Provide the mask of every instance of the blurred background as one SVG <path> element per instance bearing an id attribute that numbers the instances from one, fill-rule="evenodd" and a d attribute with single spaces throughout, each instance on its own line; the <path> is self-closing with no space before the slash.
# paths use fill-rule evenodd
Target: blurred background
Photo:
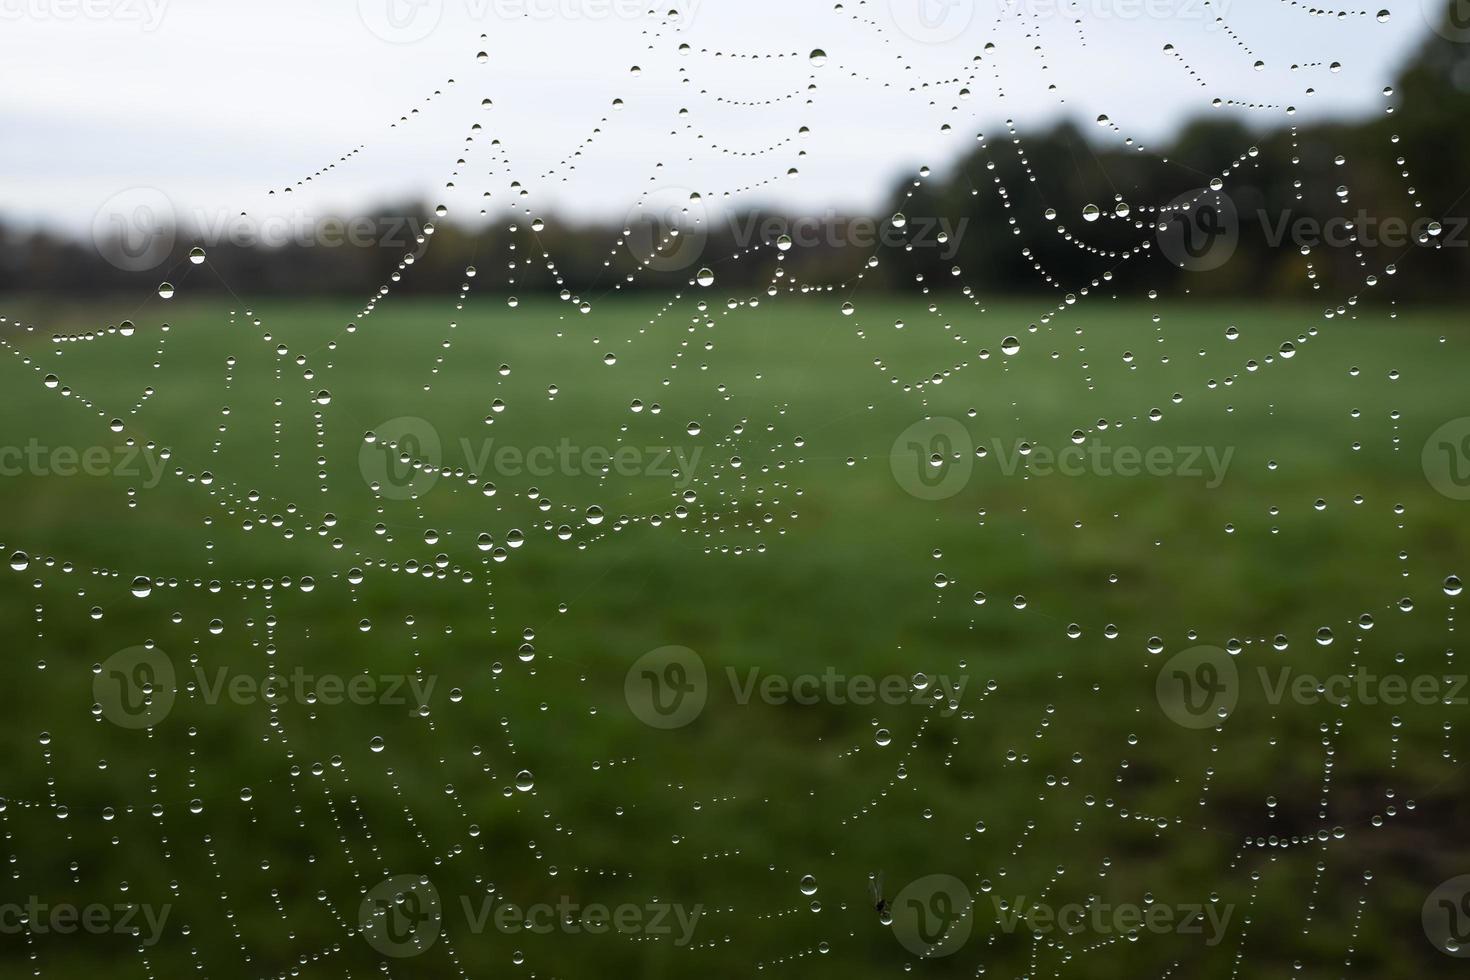
<path id="1" fill-rule="evenodd" d="M 1211 2 L 677 3 L 670 9 L 594 2 L 26 2 L 4 5 L 0 226 L 0 539 L 8 756 L 0 792 L 0 973 L 44 977 L 687 976 L 1458 976 L 1470 901 L 1457 619 L 1470 483 L 1470 409 L 1464 393 L 1470 29 L 1454 3 L 1338 11 Z M 505 907 L 636 909 L 630 929 L 513 928 L 483 913 Z M 676 724 L 649 707 L 671 692 L 698 701 Z M 1076 931 L 1016 912 L 1088 909 Z M 1438 692 L 1415 700 L 1381 696 L 1385 676 Z M 690 930 L 649 925 L 657 907 L 679 909 Z M 901 694 L 872 704 L 852 691 L 887 683 Z M 815 699 L 779 693 L 814 677 Z"/>
<path id="2" fill-rule="evenodd" d="M 697 4 L 676 25 L 687 52 L 633 42 L 643 10 L 602 21 L 575 1 L 408 5 L 404 29 L 389 29 L 368 0 L 354 10 L 235 9 L 180 0 L 116 0 L 124 9 L 114 18 L 25 20 L 4 51 L 25 86 L 9 96 L 0 214 L 5 242 L 0 289 L 104 292 L 128 289 L 134 272 L 174 268 L 194 245 L 208 246 L 214 268 L 258 292 L 303 294 L 371 291 L 429 224 L 438 234 L 403 291 L 451 290 L 475 256 L 502 252 L 513 220 L 544 225 L 535 239 L 557 256 L 557 270 L 527 269 L 513 291 L 613 288 L 606 249 L 642 219 L 701 229 L 701 254 L 715 261 L 776 241 L 772 230 L 813 221 L 810 241 L 790 258 L 808 277 L 834 278 L 853 264 L 852 222 L 887 221 L 920 165 L 936 170 L 904 205 L 919 220 L 947 219 L 950 243 L 927 241 L 871 274 L 880 289 L 904 289 L 960 266 L 986 292 L 1043 292 L 1053 288 L 1034 263 L 1066 283 L 1124 271 L 1109 255 L 1148 235 L 1149 215 L 1087 228 L 1092 255 L 1038 222 L 1009 237 L 982 233 L 1022 206 L 1076 230 L 1087 206 L 1170 201 L 1203 189 L 1247 148 L 1255 151 L 1226 193 L 1241 240 L 1229 268 L 1190 284 L 1209 293 L 1296 296 L 1308 261 L 1291 244 L 1302 235 L 1336 242 L 1313 257 L 1318 274 L 1356 275 L 1362 246 L 1377 264 L 1396 264 L 1402 289 L 1447 297 L 1464 271 L 1463 231 L 1451 217 L 1466 191 L 1467 152 L 1458 134 L 1470 97 L 1470 64 L 1452 4 L 1408 4 L 1397 16 L 1307 17 L 1311 32 L 1290 32 L 1296 13 L 1208 4 L 940 4 L 939 34 L 916 30 L 901 4 L 877 4 L 870 23 L 859 11 L 732 10 Z M 493 106 L 471 116 L 500 162 L 482 192 L 437 179 L 470 111 L 494 90 Z M 310 87 L 268 66 L 299 48 L 379 68 Z M 976 49 L 985 80 L 925 96 L 938 66 L 964 65 Z M 731 262 L 725 282 L 743 289 L 760 283 L 756 265 Z M 791 41 L 775 60 L 748 54 L 771 30 Z M 998 153 L 1013 123 L 1024 137 L 1025 155 Z M 916 92 L 927 105 L 902 115 L 888 110 Z M 188 70 L 204 60 L 238 66 L 229 73 Z M 809 52 L 827 44 L 832 62 L 813 67 Z M 1356 241 L 1340 222 L 1370 219 Z M 1435 150 L 1411 162 L 1402 151 L 1417 145 Z M 967 123 L 935 123 L 957 106 Z M 720 95 L 722 84 L 742 85 L 745 98 Z M 1016 190 L 1010 202 L 995 193 L 995 180 Z M 657 275 L 629 287 L 666 286 Z M 223 290 L 211 276 L 196 288 Z"/>

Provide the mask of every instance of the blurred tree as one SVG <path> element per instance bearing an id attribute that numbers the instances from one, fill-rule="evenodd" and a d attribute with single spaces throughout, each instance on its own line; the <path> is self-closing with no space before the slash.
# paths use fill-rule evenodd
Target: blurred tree
<path id="1" fill-rule="evenodd" d="M 440 223 L 436 233 L 417 241 L 433 218 L 422 205 L 383 208 L 365 218 L 372 236 L 330 247 L 209 245 L 210 263 L 219 276 L 194 275 L 191 292 L 247 283 L 252 293 L 368 293 L 390 280 L 406 252 L 416 256 L 395 291 L 441 293 L 463 283 L 468 265 L 503 265 L 516 255 L 514 293 L 556 292 L 591 297 L 690 280 L 699 265 L 717 267 L 721 291 L 760 290 L 771 281 L 776 229 L 798 223 L 817 232 L 785 255 L 789 280 L 838 285 L 863 272 L 865 289 L 954 289 L 961 282 L 983 292 L 1046 293 L 1187 285 L 1195 293 L 1341 297 L 1363 293 L 1366 276 L 1378 274 L 1377 295 L 1459 297 L 1470 275 L 1470 133 L 1470 19 L 1457 15 L 1463 0 L 1449 0 L 1441 24 L 1405 64 L 1384 104 L 1395 109 L 1365 119 L 1255 132 L 1236 119 L 1199 119 L 1184 125 L 1170 146 L 1161 148 L 1094 140 L 1070 121 L 1029 135 L 998 126 L 942 175 L 918 186 L 906 177 L 890 193 L 911 219 L 894 247 L 875 249 L 870 238 L 891 217 L 783 216 L 756 206 L 713 224 L 697 263 L 670 271 L 641 270 L 619 227 L 589 226 L 554 219 L 537 235 L 523 222 L 499 221 L 481 231 Z M 44 233 L 0 229 L 0 291 L 81 294 L 136 289 L 137 277 L 108 265 L 93 247 Z M 1219 177 L 1239 221 L 1239 244 L 1228 262 L 1204 276 L 1173 267 L 1157 248 L 1159 209 Z M 181 231 L 177 248 L 160 270 L 182 263 L 191 237 Z M 1302 242 L 1323 238 L 1332 229 L 1338 237 L 1302 255 Z M 498 270 L 480 281 L 482 289 L 505 282 Z M 1084 221 L 1089 204 L 1106 212 L 1102 220 Z M 1121 203 L 1129 209 L 1126 221 L 1110 217 Z"/>

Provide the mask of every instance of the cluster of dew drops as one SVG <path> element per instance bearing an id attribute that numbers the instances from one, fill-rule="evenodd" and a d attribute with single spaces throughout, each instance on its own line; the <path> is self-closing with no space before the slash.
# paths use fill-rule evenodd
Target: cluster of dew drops
<path id="1" fill-rule="evenodd" d="M 802 516 L 799 473 L 815 477 L 823 466 L 888 465 L 883 452 L 848 455 L 835 449 L 809 453 L 802 423 L 820 427 L 824 419 L 793 419 L 785 405 L 763 399 L 763 378 L 710 382 L 722 330 L 785 302 L 821 307 L 853 342 L 878 351 L 876 400 L 896 396 L 922 414 L 940 385 L 1005 384 L 1006 365 L 1033 354 L 1092 388 L 1084 326 L 1089 311 L 1117 298 L 1112 271 L 1085 282 L 1064 282 L 1026 249 L 1022 251 L 1047 296 L 1026 328 L 995 314 L 958 264 L 947 282 L 917 281 L 903 317 L 892 318 L 893 300 L 865 289 L 871 271 L 893 259 L 883 245 L 832 281 L 804 281 L 793 271 L 793 241 L 789 236 L 753 243 L 717 261 L 707 255 L 660 289 L 652 314 L 631 336 L 597 333 L 599 307 L 608 297 L 655 282 L 709 211 L 757 199 L 764 188 L 800 178 L 828 85 L 863 85 L 906 99 L 938 132 L 956 140 L 1004 102 L 1011 83 L 999 63 L 1012 46 L 1032 48 L 1043 62 L 1069 43 L 1087 46 L 1092 25 L 1050 23 L 1024 4 L 1006 4 L 984 25 L 987 38 L 961 59 L 918 49 L 879 14 L 880 3 L 836 3 L 831 10 L 844 29 L 876 36 L 884 63 L 846 63 L 836 42 L 809 49 L 735 52 L 700 43 L 679 9 L 651 12 L 618 93 L 553 166 L 530 169 L 518 159 L 526 150 L 498 133 L 492 37 L 480 36 L 470 75 L 473 112 L 434 211 L 505 222 L 509 253 L 479 263 L 499 267 L 499 278 L 468 265 L 446 314 L 424 334 L 422 361 L 401 366 L 429 394 L 456 365 L 455 341 L 471 328 L 467 304 L 495 278 L 507 312 L 520 309 L 538 276 L 570 315 L 557 315 L 551 333 L 557 356 L 615 372 L 623 362 L 668 353 L 662 392 L 639 392 L 608 415 L 619 438 L 630 433 L 631 419 L 671 426 L 709 446 L 705 465 L 697 473 L 672 473 L 662 506 L 640 499 L 624 510 L 607 469 L 585 475 L 593 499 L 557 499 L 532 483 L 511 483 L 476 472 L 470 461 L 446 463 L 400 432 L 368 429 L 337 411 L 351 382 L 335 366 L 347 352 L 371 345 L 379 316 L 411 279 L 436 225 L 428 223 L 351 320 L 327 341 L 297 346 L 247 303 L 229 311 L 231 335 L 260 341 L 275 397 L 270 457 L 239 463 L 230 440 L 236 416 L 260 408 L 241 401 L 243 371 L 255 371 L 256 358 L 230 356 L 212 381 L 221 397 L 210 444 L 177 451 L 163 421 L 148 412 L 159 386 L 168 383 L 172 329 L 149 305 L 114 326 L 45 337 L 43 328 L 6 319 L 0 344 L 48 393 L 123 440 L 164 482 L 202 508 L 204 571 L 193 577 L 93 566 L 83 556 L 37 553 L 24 528 L 4 530 L 13 588 L 33 598 L 33 630 L 25 638 L 32 649 L 48 646 L 78 603 L 85 621 L 108 626 L 119 603 L 174 599 L 220 610 L 197 625 L 177 610 L 168 616 L 172 632 L 140 639 L 144 650 L 167 649 L 182 677 L 236 632 L 284 685 L 289 644 L 312 635 L 311 600 L 345 588 L 353 605 L 376 580 L 405 588 L 478 589 L 492 623 L 435 623 L 434 616 L 410 614 L 392 624 L 364 613 L 351 630 L 375 643 L 385 633 L 414 645 L 432 631 L 500 649 L 501 620 L 514 615 L 495 606 L 497 576 L 515 574 L 545 548 L 610 549 L 641 532 L 686 536 L 710 560 L 779 558 L 782 541 Z M 577 814 L 555 812 L 522 757 L 514 713 L 495 694 L 535 690 L 543 712 L 556 657 L 538 648 L 538 626 L 515 622 L 506 661 L 494 660 L 487 706 L 496 745 L 449 745 L 428 703 L 412 712 L 424 748 L 395 754 L 395 739 L 383 732 L 367 736 L 365 759 L 344 751 L 319 757 L 308 728 L 294 731 L 291 713 L 269 696 L 263 745 L 280 754 L 284 772 L 263 784 L 241 786 L 223 800 L 200 791 L 175 798 L 179 777 L 192 791 L 211 765 L 192 726 L 174 748 L 181 772 L 148 774 L 137 797 L 103 803 L 68 797 L 59 751 L 87 740 L 59 727 L 35 737 L 45 773 L 41 790 L 0 800 L 0 836 L 12 853 L 24 847 L 25 817 L 39 813 L 63 824 L 63 847 L 79 855 L 78 838 L 157 850 L 174 876 L 159 899 L 178 903 L 180 953 L 201 976 L 224 967 L 214 954 L 238 955 L 254 975 L 269 976 L 250 936 L 236 930 L 236 952 L 200 948 L 190 922 L 210 914 L 221 891 L 225 920 L 251 899 L 231 888 L 228 851 L 234 844 L 201 828 L 204 820 L 227 807 L 256 822 L 263 806 L 301 811 L 305 800 L 326 803 L 359 889 L 342 902 L 321 892 L 339 937 L 321 948 L 300 949 L 301 964 L 328 964 L 369 925 L 357 916 L 355 901 L 404 870 L 384 857 L 380 838 L 405 834 L 421 847 L 429 866 L 476 865 L 488 857 L 483 816 L 471 810 L 464 784 L 448 779 L 438 800 L 414 796 L 403 774 L 418 766 L 445 771 L 449 757 L 466 755 L 500 795 L 540 828 L 525 844 L 551 875 L 593 888 L 627 874 L 611 868 L 578 864 Z M 845 811 L 821 860 L 789 856 L 774 861 L 725 847 L 702 832 L 700 813 L 744 802 L 761 810 L 774 802 L 728 796 L 687 801 L 692 826 L 672 829 L 667 844 L 698 866 L 755 862 L 769 880 L 772 899 L 762 909 L 700 895 L 712 908 L 705 930 L 687 953 L 707 965 L 735 955 L 761 973 L 800 970 L 807 957 L 836 957 L 864 947 L 870 927 L 893 930 L 893 894 L 864 898 L 859 887 L 865 874 L 872 892 L 896 891 L 904 882 L 888 883 L 866 868 L 840 880 L 849 847 L 843 842 L 922 790 L 926 740 L 941 740 L 944 768 L 968 752 L 992 757 L 999 775 L 1031 790 L 1035 771 L 1027 768 L 1045 743 L 1075 736 L 1067 732 L 1053 704 L 1037 705 L 1035 733 L 980 734 L 987 702 L 1005 694 L 995 679 L 973 683 L 960 701 L 940 682 L 941 669 L 979 670 L 978 656 L 918 670 L 909 678 L 916 712 L 873 721 L 864 739 L 835 749 L 817 748 L 882 774 L 870 795 L 831 791 Z M 608 276 L 601 288 L 574 288 L 542 240 L 550 222 L 537 203 L 537 190 L 574 180 L 595 163 L 597 152 L 636 135 L 617 128 L 640 85 L 665 64 L 686 103 L 677 108 L 672 136 L 683 141 L 679 159 L 648 161 L 650 190 L 642 192 L 629 213 L 669 208 L 683 222 L 662 225 L 651 236 L 634 219 L 607 245 Z M 1138 734 L 1109 766 L 1104 746 L 1066 752 L 1071 770 L 1044 774 L 1038 796 L 1048 813 L 1075 811 L 1075 831 L 1113 822 L 1144 828 L 1165 846 L 1181 835 L 1213 832 L 1207 806 L 1226 722 L 1203 735 L 1199 771 L 1175 774 L 1198 784 L 1200 813 L 1146 813 L 1127 801 L 1128 752 L 1141 744 Z M 1089 204 L 1069 222 L 1069 215 L 1012 205 L 1026 189 L 1004 185 L 993 166 L 973 175 L 974 191 L 1005 202 L 1006 221 L 984 233 L 1018 236 L 1029 225 L 1114 266 L 1160 262 L 1155 233 L 1178 205 L 1125 199 Z M 1346 827 L 1329 816 L 1342 719 L 1321 726 L 1322 776 L 1311 829 L 1243 836 L 1219 879 L 1242 882 L 1247 923 L 1256 910 L 1261 868 L 1306 849 L 1319 856 L 1304 909 L 1321 901 L 1333 845 L 1414 812 L 1413 798 L 1385 786 L 1378 811 Z M 1336 321 L 1358 319 L 1363 295 L 1388 283 L 1397 270 L 1360 253 L 1361 282 L 1298 336 L 1237 357 L 1249 335 L 1230 325 L 1223 357 L 1236 358 L 1203 392 L 1161 392 L 1126 420 L 1081 420 L 1060 435 L 1080 445 L 1090 434 L 1158 422 L 1191 397 L 1242 389 L 1274 365 L 1310 358 L 1313 341 Z M 963 601 L 972 626 L 982 615 L 1025 612 L 1053 628 L 1061 639 L 1131 646 L 1147 672 L 1182 647 L 1210 640 L 1194 632 L 1171 640 L 1111 624 L 1074 622 L 1064 610 L 1039 607 L 1024 595 L 989 603 L 988 594 L 1010 595 L 1003 582 L 971 583 L 944 570 L 934 574 L 936 612 Z M 1189 43 L 1166 44 L 1156 67 L 1163 85 L 1188 79 L 1211 109 L 1239 109 L 1269 123 L 1286 120 L 1317 93 L 1298 78 L 1340 74 L 1342 63 L 1290 65 L 1291 100 L 1266 104 L 1229 94 L 1234 77 L 1209 78 L 1195 68 Z M 1037 819 L 1023 821 L 1013 839 L 994 841 L 1008 822 L 997 817 L 971 820 L 945 851 L 961 850 L 949 869 L 978 896 L 1016 889 L 1008 865 L 1025 851 Z M 68 378 L 66 354 L 74 345 L 149 345 L 148 384 L 125 386 L 122 399 L 93 391 L 82 371 Z M 230 549 L 243 535 L 322 549 L 334 569 L 328 581 L 289 571 L 264 577 L 232 574 Z M 410 474 L 411 493 L 371 479 L 346 487 L 329 474 L 338 460 L 328 458 L 342 431 L 361 432 L 353 447 L 384 453 Z M 671 190 L 673 165 L 705 152 L 743 160 L 750 178 L 732 187 Z M 1381 612 L 1363 609 L 1322 624 L 1310 646 L 1350 650 L 1343 670 L 1355 670 Z M 807 116 L 754 145 L 721 138 L 722 112 L 755 118 L 799 107 Z M 376 144 L 362 144 L 310 175 L 267 192 L 266 199 L 309 194 L 343 171 L 373 166 Z M 466 80 L 450 78 L 419 105 L 396 116 L 381 139 L 409 138 L 426 112 L 449 113 Z M 152 290 L 162 304 L 187 295 L 192 277 L 216 273 L 203 246 L 194 247 Z M 488 515 L 467 558 L 448 523 L 435 520 L 438 505 L 470 498 Z M 973 136 L 987 155 L 1010 154 L 1033 176 L 1022 126 L 1007 119 L 1002 129 Z M 758 296 L 719 298 L 722 266 L 744 262 L 770 269 Z M 73 880 L 106 901 L 137 901 L 129 881 L 97 880 L 87 859 L 67 853 Z M 732 947 L 728 935 L 807 920 L 809 943 Z M 1085 971 L 1087 956 L 1108 956 L 1109 941 L 1079 951 L 1055 937 L 1039 937 L 1033 956 Z M 321 501 L 279 497 L 258 487 L 256 472 L 310 474 Z M 1262 151 L 1247 145 L 1203 180 L 1200 192 L 1228 192 Z M 372 815 L 352 786 L 370 783 L 385 789 L 402 810 L 398 822 L 370 830 Z M 928 331 L 952 344 L 945 365 L 908 366 L 906 338 Z M 1283 17 L 1384 24 L 1388 11 L 1333 11 L 1283 4 Z M 912 180 L 884 219 L 897 232 L 916 230 L 906 212 L 933 175 L 927 165 Z M 1241 77 L 1271 68 L 1224 22 L 1222 5 L 1205 3 L 1241 59 Z M 1134 230 L 1138 241 L 1126 250 L 1088 244 L 1087 227 L 1113 221 Z M 716 411 L 681 418 L 660 403 L 741 404 L 748 413 L 734 424 L 718 423 Z M 1363 867 L 1355 921 L 1345 923 L 1340 951 L 1350 961 L 1374 879 Z M 1288 636 L 1219 639 L 1229 657 L 1245 658 L 1259 648 L 1293 648 Z M 457 815 L 463 836 L 447 842 L 427 836 L 427 810 Z M 1097 125 L 1111 140 L 1147 153 L 1126 130 L 1125 113 L 1098 115 Z M 508 395 L 490 397 L 486 429 L 505 426 L 521 407 Z M 701 72 L 751 72 L 747 88 L 702 88 Z M 1302 249 L 1304 285 L 1316 295 L 1329 291 L 1311 249 Z M 436 938 L 460 973 L 475 936 Z M 1026 883 L 1043 898 L 1070 872 L 1084 875 L 1062 856 L 1047 880 Z M 1397 136 L 1383 149 L 1395 156 L 1408 197 L 1423 211 Z M 1116 795 L 1080 791 L 1090 770 L 1111 769 Z M 652 759 L 593 759 L 598 776 L 657 763 Z M 504 963 L 536 976 L 535 955 L 513 942 Z M 1454 602 L 1463 589 L 1452 573 L 1438 590 L 1451 600 L 1446 631 L 1453 632 Z M 1450 716 L 1441 714 L 1444 759 L 1458 765 Z M 1390 770 L 1397 770 L 1402 727 L 1399 716 L 1388 734 Z M 126 508 L 147 508 L 152 487 L 126 488 Z M 1385 597 L 1389 614 L 1413 615 L 1411 595 Z M 63 655 L 38 656 L 38 673 L 72 668 Z M 455 686 L 445 694 L 451 706 L 471 701 L 470 685 Z M 493 371 L 506 393 L 518 366 L 505 362 Z M 938 827 L 936 804 L 920 807 L 920 828 Z M 1100 889 L 1115 866 L 1112 856 L 1091 873 Z M 34 937 L 26 936 L 38 976 L 48 975 Z M 563 388 L 553 377 L 544 385 L 546 404 L 555 404 Z M 303 430 L 313 449 L 304 460 L 291 451 Z M 1263 827 L 1280 813 L 1280 800 L 1266 800 Z M 149 839 L 122 837 L 122 828 L 151 827 Z M 555 601 L 555 615 L 574 614 L 575 598 Z M 1045 90 L 1064 107 L 1069 93 L 1053 82 Z M 182 681 L 173 698 L 198 698 L 199 691 Z M 166 729 L 136 735 L 159 748 Z M 978 965 L 985 955 L 978 943 L 961 954 Z M 790 85 L 773 91 L 769 78 L 783 71 Z M 404 547 L 432 550 L 420 558 L 401 557 Z M 1334 188 L 1345 206 L 1352 194 L 1347 183 Z M 1303 184 L 1325 179 L 1298 166 Z M 639 806 L 636 799 L 616 806 L 617 817 Z M 1407 508 L 1396 504 L 1390 518 L 1403 524 Z M 307 724 L 325 710 L 309 700 Z M 585 709 L 593 717 L 608 707 L 590 700 Z M 91 707 L 99 727 L 107 722 L 101 705 Z M 486 895 L 497 886 L 474 874 Z M 1445 651 L 1445 669 L 1454 667 L 1454 650 Z M 1163 314 L 1149 318 L 1162 336 Z"/>

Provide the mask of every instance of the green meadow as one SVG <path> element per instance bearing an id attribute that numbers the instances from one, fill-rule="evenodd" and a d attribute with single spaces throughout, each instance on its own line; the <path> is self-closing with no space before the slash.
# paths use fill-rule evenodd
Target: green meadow
<path id="1" fill-rule="evenodd" d="M 21 296 L 2 302 L 0 549 L 12 558 L 0 603 L 7 643 L 0 902 L 143 904 L 169 912 L 156 938 L 13 930 L 0 937 L 4 975 L 151 977 L 856 977 L 903 969 L 938 977 L 1340 976 L 1392 977 L 1447 969 L 1420 929 L 1421 904 L 1438 883 L 1470 870 L 1463 832 L 1464 705 L 1270 695 L 1279 678 L 1453 673 L 1458 603 L 1442 586 L 1470 549 L 1470 505 L 1435 490 L 1422 458 L 1430 433 L 1470 412 L 1459 310 L 1360 308 L 1327 320 L 1316 307 L 1088 300 L 1059 312 L 1043 302 L 854 297 L 735 299 L 714 287 L 673 302 L 610 296 L 584 316 L 568 303 L 397 299 L 362 317 L 349 299 L 69 304 Z M 972 934 L 955 954 L 921 963 L 876 914 L 865 881 L 880 870 L 889 902 L 924 875 L 955 875 L 974 897 Z M 442 902 L 438 940 L 421 956 L 383 959 L 357 931 L 362 895 L 404 873 L 429 876 Z M 1240 674 L 1238 705 L 1218 729 L 1176 725 L 1156 696 L 1165 662 L 1200 644 L 1229 649 Z M 692 933 L 503 930 L 475 919 L 491 903 L 698 908 Z M 634 662 L 667 646 L 693 650 L 707 670 L 703 711 L 675 730 L 645 725 L 625 694 Z M 1006 930 L 1007 914 L 1036 903 L 1216 909 L 1219 936 L 1171 929 Z M 173 665 L 169 711 L 150 728 L 118 725 L 98 699 L 96 664 L 149 643 Z M 407 432 L 410 461 L 366 433 Z M 332 697 L 355 677 L 369 698 Z M 903 692 L 868 698 L 865 678 Z"/>

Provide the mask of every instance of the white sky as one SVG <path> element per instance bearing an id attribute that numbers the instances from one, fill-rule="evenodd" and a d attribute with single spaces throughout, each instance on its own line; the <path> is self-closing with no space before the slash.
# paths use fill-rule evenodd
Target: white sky
<path id="1" fill-rule="evenodd" d="M 1333 20 L 1279 0 L 761 0 L 656 0 L 660 17 L 637 0 L 0 0 L 0 217 L 86 228 L 110 197 L 136 187 L 161 188 L 184 213 L 354 212 L 412 194 L 468 217 L 489 189 L 492 203 L 508 203 L 511 176 L 532 191 L 535 210 L 589 217 L 620 216 L 649 187 L 689 187 L 714 196 L 801 169 L 742 196 L 746 202 L 876 210 L 896 177 L 921 163 L 940 168 L 1012 117 L 1024 128 L 1066 113 L 1085 121 L 1103 113 L 1146 144 L 1219 98 L 1300 106 L 1299 117 L 1380 111 L 1394 68 L 1428 31 L 1419 0 L 1371 0 L 1370 15 Z M 362 154 L 287 198 L 265 196 L 310 174 L 361 144 Z M 441 191 L 475 121 L 487 127 L 453 191 Z M 540 175 L 581 143 L 608 116 L 566 182 Z M 987 41 L 995 42 L 966 102 L 958 99 L 959 80 Z M 765 156 L 733 157 L 708 144 L 757 149 L 787 140 L 804 124 L 813 132 Z M 487 176 L 491 136 L 503 139 L 514 172 Z M 804 88 L 812 75 L 819 89 L 770 106 L 749 108 L 716 101 L 770 99 Z M 717 59 L 700 51 L 801 52 L 785 59 Z M 1284 110 L 1247 112 L 1261 127 L 1286 122 Z M 1207 83 L 1202 88 L 1164 48 L 1170 42 Z M 664 10 L 684 14 L 650 49 Z M 805 55 L 815 47 L 829 52 L 828 64 L 815 69 Z M 417 106 L 422 112 L 396 130 L 390 124 Z M 1247 51 L 1212 21 L 1221 14 Z M 395 10 L 403 32 L 385 40 Z M 1372 16 L 1381 6 L 1394 12 L 1386 24 Z M 915 82 L 947 82 L 910 94 Z M 997 98 L 995 72 L 1005 81 L 1005 98 Z"/>

